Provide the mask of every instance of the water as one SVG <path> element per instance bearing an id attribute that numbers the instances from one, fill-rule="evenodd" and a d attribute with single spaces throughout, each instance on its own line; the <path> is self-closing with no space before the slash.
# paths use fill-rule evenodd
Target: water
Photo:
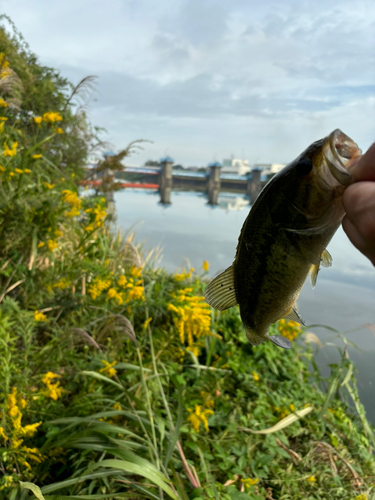
<path id="1" fill-rule="evenodd" d="M 210 275 L 214 276 L 232 263 L 240 230 L 250 208 L 247 200 L 240 195 L 221 193 L 219 197 L 219 206 L 212 207 L 207 204 L 207 199 L 202 193 L 188 192 L 172 192 L 172 205 L 164 206 L 159 203 L 159 193 L 152 191 L 127 189 L 116 193 L 115 198 L 118 226 L 125 229 L 137 228 L 137 241 L 145 241 L 146 248 L 163 247 L 161 266 L 172 272 L 191 265 L 198 273 L 202 268 L 202 263 L 205 258 L 210 264 Z M 313 291 L 310 282 L 306 283 L 298 300 L 299 310 L 306 323 L 327 325 L 345 333 L 345 337 L 356 344 L 361 351 L 350 349 L 350 356 L 354 361 L 358 370 L 358 382 L 361 399 L 365 405 L 368 416 L 375 425 L 375 400 L 374 395 L 375 373 L 372 369 L 375 363 L 375 333 L 362 325 L 375 323 L 375 270 L 371 263 L 350 243 L 341 227 L 335 235 L 328 248 L 333 258 L 333 267 L 329 269 L 321 268 L 316 287 Z M 323 371 L 328 374 L 327 364 L 338 361 L 337 348 L 326 346 L 318 353 L 317 360 Z M 322 327 L 311 328 L 323 342 L 329 340 L 335 334 Z"/>

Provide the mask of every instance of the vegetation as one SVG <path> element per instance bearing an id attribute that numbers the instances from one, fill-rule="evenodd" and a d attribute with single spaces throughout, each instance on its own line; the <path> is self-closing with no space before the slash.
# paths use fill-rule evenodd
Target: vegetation
<path id="1" fill-rule="evenodd" d="M 344 350 L 341 364 L 331 366 L 331 377 L 322 380 L 315 365 L 313 352 L 318 342 L 315 336 L 300 329 L 295 323 L 281 321 L 271 329 L 295 341 L 291 351 L 283 351 L 268 343 L 253 348 L 248 343 L 236 308 L 220 314 L 212 310 L 203 299 L 207 261 L 198 273 L 191 269 L 172 275 L 153 265 L 152 257 L 133 245 L 132 238 L 110 231 L 105 198 L 78 189 L 76 181 L 83 178 L 83 167 L 92 146 L 98 144 L 83 114 L 74 103 L 84 85 L 75 90 L 53 70 L 41 67 L 17 33 L 11 36 L 0 28 L 1 147 L 0 218 L 0 499 L 163 499 L 282 500 L 291 499 L 327 499 L 362 500 L 372 498 L 375 483 L 374 436 L 358 397 L 352 364 Z"/>

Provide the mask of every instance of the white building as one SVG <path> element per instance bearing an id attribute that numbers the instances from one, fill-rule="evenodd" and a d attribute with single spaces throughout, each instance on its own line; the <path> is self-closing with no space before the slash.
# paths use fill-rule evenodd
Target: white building
<path id="1" fill-rule="evenodd" d="M 222 163 L 222 167 L 221 172 L 225 174 L 245 175 L 250 172 L 250 166 L 248 160 L 238 159 L 230 158 L 232 159 L 224 159 Z"/>
<path id="2" fill-rule="evenodd" d="M 281 164 L 273 163 L 271 164 L 255 164 L 253 168 L 261 168 L 262 170 L 262 175 L 273 175 L 277 173 L 285 167 L 285 164 Z"/>

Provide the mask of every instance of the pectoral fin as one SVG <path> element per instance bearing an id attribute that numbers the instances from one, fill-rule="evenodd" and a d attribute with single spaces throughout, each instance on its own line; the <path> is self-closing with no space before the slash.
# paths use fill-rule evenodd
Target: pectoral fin
<path id="1" fill-rule="evenodd" d="M 206 289 L 205 296 L 207 303 L 214 308 L 221 311 L 237 305 L 238 302 L 236 297 L 234 281 L 234 270 L 232 265 L 222 273 L 212 280 Z"/>
<path id="2" fill-rule="evenodd" d="M 332 258 L 328 251 L 326 250 L 325 249 L 321 255 L 321 263 L 322 267 L 324 267 L 328 268 L 332 266 Z"/>
<path id="3" fill-rule="evenodd" d="M 324 250 L 320 257 L 320 261 L 316 264 L 311 266 L 310 273 L 310 279 L 312 287 L 313 288 L 315 288 L 316 283 L 318 274 L 320 269 L 320 266 L 328 268 L 332 266 L 332 258 L 328 251 Z"/>
<path id="4" fill-rule="evenodd" d="M 288 349 L 292 348 L 292 344 L 288 338 L 282 336 L 276 335 L 270 336 L 268 335 L 265 337 L 279 347 L 283 348 L 284 349 Z"/>

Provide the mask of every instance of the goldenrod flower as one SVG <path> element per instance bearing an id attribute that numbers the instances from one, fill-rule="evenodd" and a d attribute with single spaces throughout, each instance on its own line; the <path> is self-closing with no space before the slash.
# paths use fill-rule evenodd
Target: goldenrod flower
<path id="1" fill-rule="evenodd" d="M 9 119 L 6 117 L 1 116 L 0 119 L 0 121 L 6 121 Z"/>
<path id="2" fill-rule="evenodd" d="M 182 273 L 178 274 L 176 273 L 174 276 L 175 280 L 178 281 L 183 281 L 186 279 L 191 277 L 192 272 L 194 272 L 194 268 L 189 268 L 191 269 L 187 272 L 186 273 L 185 269 L 184 267 Z"/>
<path id="3" fill-rule="evenodd" d="M 57 378 L 61 378 L 61 376 L 52 372 L 47 372 L 42 379 L 42 382 L 46 385 L 47 389 L 44 394 L 48 397 L 49 397 L 55 401 L 61 397 L 64 390 L 60 385 L 60 381 L 53 381 Z"/>
<path id="4" fill-rule="evenodd" d="M 117 282 L 118 286 L 123 287 L 127 284 L 127 279 L 125 275 L 121 275 Z"/>
<path id="5" fill-rule="evenodd" d="M 48 112 L 43 114 L 43 121 L 47 122 L 52 123 L 59 121 L 62 121 L 63 118 L 62 117 L 58 112 Z"/>
<path id="6" fill-rule="evenodd" d="M 98 371 L 101 373 L 102 373 L 110 378 L 112 378 L 117 374 L 117 370 L 114 368 L 113 368 L 117 363 L 117 361 L 115 361 L 111 363 L 109 363 L 105 360 L 101 360 L 101 362 L 106 366 Z"/>
<path id="7" fill-rule="evenodd" d="M 207 272 L 208 272 L 209 268 L 209 264 L 208 261 L 204 260 L 203 259 L 203 264 L 202 266 L 204 271 Z"/>
<path id="8" fill-rule="evenodd" d="M 24 173 L 28 173 L 26 174 L 31 173 L 31 170 L 26 168 L 25 170 L 24 168 Z"/>
<path id="9" fill-rule="evenodd" d="M 121 305 L 123 303 L 123 299 L 120 293 L 119 294 L 115 288 L 110 288 L 107 293 L 108 297 L 111 299 L 116 299 L 118 303 L 118 305 Z"/>
<path id="10" fill-rule="evenodd" d="M 258 374 L 254 371 L 252 373 L 253 377 L 256 382 L 260 380 L 258 379 L 260 379 Z"/>
<path id="11" fill-rule="evenodd" d="M 256 478 L 242 478 L 241 481 L 245 486 L 245 487 L 249 488 L 252 485 L 254 485 L 258 483 L 258 479 Z"/>
<path id="12" fill-rule="evenodd" d="M 208 422 L 206 418 L 215 413 L 214 412 L 213 410 L 207 409 L 202 410 L 202 406 L 200 405 L 195 405 L 195 409 L 193 413 L 191 409 L 187 410 L 191 413 L 187 420 L 190 422 L 196 432 L 199 432 L 201 422 L 202 423 L 203 423 L 206 430 L 207 431 L 209 431 Z"/>
<path id="13" fill-rule="evenodd" d="M 143 329 L 146 329 L 151 321 L 152 321 L 152 317 L 148 318 L 143 324 Z"/>
<path id="14" fill-rule="evenodd" d="M 4 107 L 4 108 L 8 106 L 8 105 L 3 98 L 0 98 L 0 107 Z"/>
<path id="15" fill-rule="evenodd" d="M 11 157 L 15 156 L 17 154 L 17 150 L 18 142 L 13 142 L 11 149 L 8 147 L 6 143 L 4 143 L 4 150 L 3 155 L 4 157 L 8 156 Z"/>
<path id="16" fill-rule="evenodd" d="M 312 484 L 313 484 L 317 481 L 316 480 L 315 476 L 308 476 L 310 477 L 306 478 L 306 481 Z"/>
<path id="17" fill-rule="evenodd" d="M 15 172 L 19 174 L 23 174 L 23 170 L 18 168 L 15 168 Z"/>
<path id="18" fill-rule="evenodd" d="M 4 428 L 0 426 L 0 438 L 1 436 L 4 440 L 5 441 L 9 439 L 6 435 L 4 431 Z"/>
<path id="19" fill-rule="evenodd" d="M 39 248 L 43 248 L 41 247 L 45 246 L 45 242 L 41 242 L 43 241 L 39 242 L 37 246 Z"/>
<path id="20" fill-rule="evenodd" d="M 33 159 L 38 159 L 42 157 L 42 154 L 35 154 L 33 155 L 32 156 Z"/>
<path id="21" fill-rule="evenodd" d="M 42 117 L 40 116 L 35 116 L 37 117 L 33 117 L 33 119 L 36 124 L 40 124 L 42 121 Z"/>
<path id="22" fill-rule="evenodd" d="M 57 133 L 62 134 L 64 133 L 63 129 L 59 127 L 56 129 L 56 131 Z"/>
<path id="23" fill-rule="evenodd" d="M 49 182 L 44 182 L 43 184 L 49 189 L 53 189 L 55 186 L 55 184 L 47 183 Z"/>
<path id="24" fill-rule="evenodd" d="M 38 322 L 41 322 L 48 321 L 48 318 L 41 312 L 37 310 L 35 311 L 34 312 L 34 320 Z"/>
<path id="25" fill-rule="evenodd" d="M 48 248 L 51 252 L 56 249 L 58 245 L 56 241 L 54 240 L 48 240 L 47 243 Z"/>

